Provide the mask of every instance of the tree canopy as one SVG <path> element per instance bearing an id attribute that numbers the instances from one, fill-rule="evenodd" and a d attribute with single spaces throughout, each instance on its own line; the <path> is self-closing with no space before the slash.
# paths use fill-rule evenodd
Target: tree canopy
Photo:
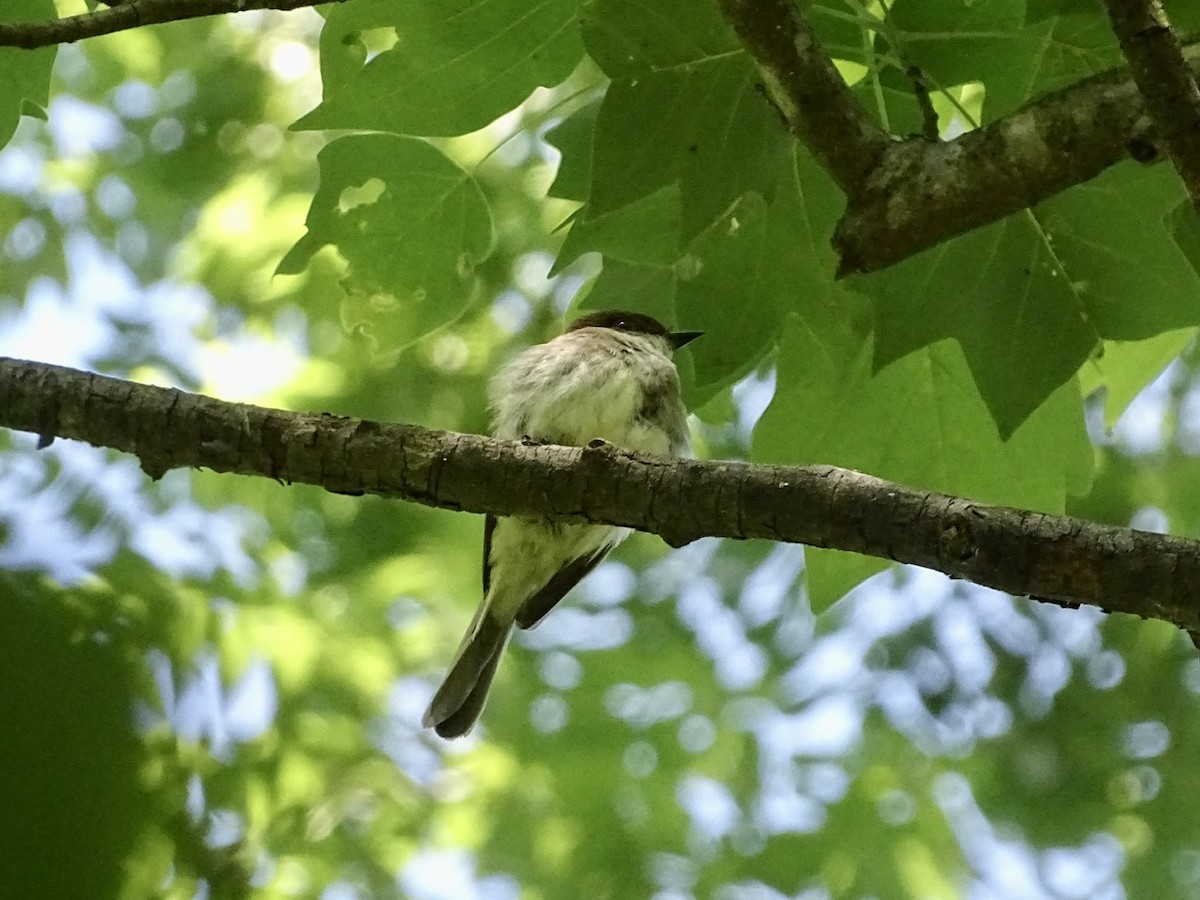
<path id="1" fill-rule="evenodd" d="M 1198 4 L 1105 0 L 587 0 L 346 0 L 311 9 L 296 0 L 129 0 L 88 9 L 76 0 L 8 0 L 0 11 L 0 356 L 1 392 L 0 524 L 0 880 L 32 896 L 391 897 L 1192 897 L 1200 888 L 1200 824 L 1192 816 L 1200 662 L 1181 624 L 1196 632 L 1200 517 L 1196 328 L 1200 326 Z M 609 453 L 509 446 L 461 435 L 487 433 L 486 380 L 512 352 L 553 335 L 578 310 L 633 308 L 705 336 L 678 357 L 700 461 L 671 469 Z M 596 517 L 660 534 L 637 534 L 506 656 L 480 728 L 453 745 L 420 728 L 420 715 L 479 596 L 480 520 L 455 509 Z M 895 561 L 900 559 L 1042 598 L 1014 597 Z"/>

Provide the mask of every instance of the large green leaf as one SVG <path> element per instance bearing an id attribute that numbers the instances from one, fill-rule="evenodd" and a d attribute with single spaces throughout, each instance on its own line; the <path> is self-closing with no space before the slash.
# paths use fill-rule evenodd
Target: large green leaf
<path id="1" fill-rule="evenodd" d="M 1064 275 L 1038 223 L 1027 213 L 1020 213 L 919 254 L 883 272 L 853 280 L 854 286 L 872 298 L 877 316 L 876 363 L 879 367 L 948 336 L 959 340 L 976 381 L 1003 434 L 1011 433 L 1060 386 L 1068 381 L 1098 345 L 1099 336 L 1087 313 L 1081 287 Z"/>
<path id="2" fill-rule="evenodd" d="M 766 192 L 775 179 L 791 141 L 756 88 L 757 73 L 712 5 L 700 7 L 684 0 L 650 4 L 625 0 L 601 0 L 585 9 L 583 34 L 588 51 L 613 79 L 595 124 L 589 216 L 603 215 L 678 182 L 682 190 L 683 240 L 688 241 L 722 215 L 746 191 Z"/>
<path id="3" fill-rule="evenodd" d="M 35 113 L 48 103 L 51 72 L 56 55 L 56 46 L 49 46 L 30 51 L 14 47 L 0 47 L 0 148 L 8 143 L 16 129 L 20 116 L 24 113 Z M 9 23 L 54 19 L 57 15 L 53 0 L 6 0 L 0 11 L 0 22 Z"/>
<path id="4" fill-rule="evenodd" d="M 837 304 L 833 278 L 835 262 L 828 238 L 843 204 L 841 195 L 807 153 L 797 151 L 772 191 L 773 200 L 769 204 L 756 194 L 748 194 L 732 211 L 695 239 L 679 266 L 678 305 L 680 320 L 713 336 L 693 345 L 698 396 L 705 399 L 758 363 L 778 341 L 788 313 Z"/>
<path id="5" fill-rule="evenodd" d="M 583 58 L 574 0 L 428 0 L 421 2 L 394 2 L 390 0 L 361 0 L 331 8 L 320 40 L 324 92 L 323 103 L 294 126 L 313 129 L 360 128 L 426 135 L 457 135 L 477 130 L 517 106 L 537 87 L 554 85 L 564 80 Z M 392 29 L 396 39 L 394 46 L 371 58 L 360 36 L 377 29 Z"/>
<path id="6" fill-rule="evenodd" d="M 349 265 L 343 284 L 348 296 L 345 311 L 346 324 L 370 334 L 384 350 L 394 350 L 457 318 L 466 308 L 476 285 L 475 267 L 491 254 L 494 241 L 492 218 L 484 195 L 472 177 L 430 144 L 414 138 L 378 134 L 342 138 L 326 146 L 318 156 L 322 178 L 306 219 L 307 232 L 280 263 L 279 272 L 291 275 L 302 270 L 313 255 L 325 245 L 334 245 Z"/>
<path id="7" fill-rule="evenodd" d="M 1073 381 L 1061 387 L 1006 440 L 1002 438 L 977 388 L 963 353 L 955 343 L 945 341 L 917 350 L 875 372 L 869 311 L 865 300 L 843 291 L 836 315 L 795 317 L 789 325 L 781 347 L 776 395 L 754 433 L 754 459 L 765 462 L 836 464 L 916 487 L 941 491 L 986 502 L 1061 513 L 1069 493 L 1082 493 L 1090 482 L 1092 452 L 1084 428 L 1079 388 Z M 861 579 L 884 566 L 879 560 L 810 550 L 808 557 L 810 595 L 815 608 L 826 607 Z"/>
<path id="8" fill-rule="evenodd" d="M 883 365 L 944 336 L 959 340 L 981 390 L 1003 433 L 1009 433 L 1099 350 L 1099 340 L 1137 340 L 1200 323 L 1200 277 L 1170 235 L 1165 220 L 1178 203 L 1181 189 L 1173 172 L 1161 167 L 1149 170 L 1129 163 L 1041 204 L 1035 214 L 1021 213 L 948 242 L 872 276 L 855 280 L 855 286 L 874 300 L 877 315 L 876 364 Z M 1108 366 L 1110 375 L 1119 379 L 1119 358 Z"/>

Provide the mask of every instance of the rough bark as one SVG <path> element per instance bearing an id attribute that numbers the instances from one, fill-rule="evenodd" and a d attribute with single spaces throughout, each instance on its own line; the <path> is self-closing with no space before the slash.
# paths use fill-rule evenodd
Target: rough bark
<path id="1" fill-rule="evenodd" d="M 315 485 L 343 494 L 376 494 L 448 509 L 502 515 L 536 515 L 563 521 L 607 523 L 659 534 L 675 547 L 704 536 L 768 539 L 857 552 L 922 566 L 1015 594 L 1027 594 L 1069 606 L 1092 603 L 1106 610 L 1162 619 L 1194 632 L 1200 631 L 1200 542 L 1030 511 L 998 507 L 904 486 L 833 466 L 780 467 L 730 462 L 640 458 L 606 445 L 583 448 L 531 446 L 477 436 L 321 414 L 298 413 L 234 403 L 40 363 L 0 358 L 0 426 L 40 434 L 43 443 L 60 436 L 135 454 L 153 478 L 175 467 L 195 467 Z"/>

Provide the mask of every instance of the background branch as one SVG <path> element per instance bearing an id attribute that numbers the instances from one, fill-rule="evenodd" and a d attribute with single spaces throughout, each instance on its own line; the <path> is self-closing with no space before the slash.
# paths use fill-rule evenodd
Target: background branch
<path id="1" fill-rule="evenodd" d="M 208 16 L 262 9 L 272 9 L 286 11 L 329 3 L 341 3 L 347 0 L 125 0 L 118 5 L 67 18 L 21 23 L 0 23 L 0 45 L 29 49 L 65 43 L 148 25 Z"/>
<path id="2" fill-rule="evenodd" d="M 892 145 L 871 177 L 869 188 L 852 197 L 833 238 L 840 257 L 839 276 L 882 269 L 951 238 L 1041 203 L 1071 186 L 1088 181 L 1134 153 L 1142 163 L 1155 158 L 1156 137 L 1137 86 L 1124 71 L 1094 77 L 1047 96 L 1017 112 L 951 140 L 934 142 L 915 137 Z"/>
<path id="3" fill-rule="evenodd" d="M 338 493 L 397 497 L 437 507 L 480 513 L 536 515 L 571 522 L 604 522 L 659 534 L 676 547 L 703 536 L 768 539 L 857 552 L 929 568 L 1014 594 L 1029 594 L 1065 605 L 1096 604 L 1107 610 L 1163 619 L 1194 632 L 1200 631 L 1200 542 L 1028 511 L 990 506 L 933 492 L 912 489 L 849 470 L 828 466 L 784 467 L 725 462 L 639 458 L 605 445 L 586 448 L 542 446 L 322 414 L 297 413 L 238 404 L 45 364 L 0 358 L 0 425 L 41 435 L 43 444 L 56 435 L 133 453 L 153 478 L 174 467 L 196 467 L 316 485 Z"/>
<path id="4" fill-rule="evenodd" d="M 1105 0 L 1110 20 L 1160 140 L 1178 172 L 1194 204 L 1200 209 L 1200 91 L 1159 0 Z"/>
<path id="5" fill-rule="evenodd" d="M 1067 188 L 1086 181 L 1131 155 L 1144 162 L 1158 139 L 1140 91 L 1126 70 L 1103 73 L 1044 97 L 1013 114 L 947 142 L 917 138 L 889 141 L 878 151 L 877 126 L 862 124 L 865 114 L 806 25 L 800 11 L 786 0 L 719 0 L 723 12 L 763 74 L 766 90 L 792 131 L 817 156 L 849 198 L 835 236 L 840 276 L 881 269 L 944 241 L 1044 201 Z M 1200 59 L 1196 44 L 1180 54 L 1178 72 L 1192 74 Z M 837 160 L 838 147 L 850 146 L 853 165 Z"/>

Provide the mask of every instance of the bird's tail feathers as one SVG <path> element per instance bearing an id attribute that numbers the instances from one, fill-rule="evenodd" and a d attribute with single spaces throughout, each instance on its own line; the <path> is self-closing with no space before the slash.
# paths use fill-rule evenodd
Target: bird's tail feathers
<path id="1" fill-rule="evenodd" d="M 501 622 L 487 606 L 481 608 L 464 638 L 454 662 L 434 696 L 423 719 L 424 727 L 433 727 L 442 738 L 459 737 L 469 731 L 481 713 L 501 655 L 511 630 L 511 622 Z"/>

